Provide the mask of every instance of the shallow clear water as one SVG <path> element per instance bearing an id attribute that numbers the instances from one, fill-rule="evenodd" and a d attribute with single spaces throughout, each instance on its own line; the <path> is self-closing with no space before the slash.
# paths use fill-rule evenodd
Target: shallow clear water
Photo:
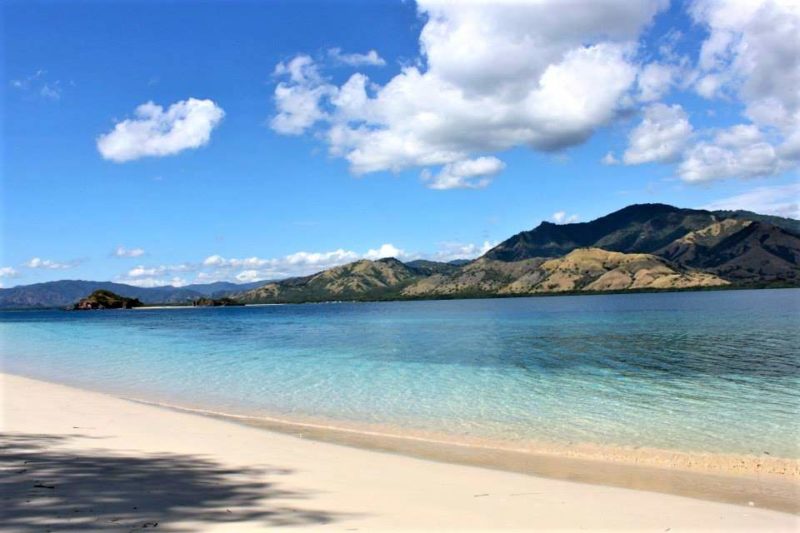
<path id="1" fill-rule="evenodd" d="M 0 313 L 0 349 L 3 371 L 146 399 L 245 414 L 323 418 L 334 422 L 378 424 L 514 442 L 527 440 L 652 447 L 681 450 L 763 454 L 798 458 L 800 449 L 800 290 L 764 290 L 413 302 L 293 305 L 257 307 L 92 312 L 28 311 Z"/>

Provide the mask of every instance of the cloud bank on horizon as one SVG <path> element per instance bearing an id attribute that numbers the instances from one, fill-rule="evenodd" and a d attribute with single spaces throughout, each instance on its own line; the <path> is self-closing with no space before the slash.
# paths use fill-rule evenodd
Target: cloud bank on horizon
<path id="1" fill-rule="evenodd" d="M 418 0 L 418 11 L 425 21 L 419 37 L 419 58 L 381 86 L 359 71 L 337 86 L 322 73 L 326 62 L 302 53 L 276 66 L 274 73 L 280 80 L 274 91 L 276 111 L 270 122 L 273 130 L 284 135 L 311 134 L 322 139 L 332 156 L 346 159 L 354 175 L 419 168 L 423 183 L 434 189 L 484 188 L 505 166 L 495 154 L 520 146 L 547 153 L 586 142 L 597 130 L 633 113 L 642 114 L 641 122 L 629 133 L 629 145 L 620 158 L 610 151 L 602 161 L 607 164 L 675 163 L 675 174 L 687 183 L 774 175 L 797 167 L 800 157 L 800 3 L 790 0 L 697 0 L 686 5 L 689 18 L 708 32 L 696 58 L 675 51 L 681 33 L 672 29 L 661 38 L 657 53 L 645 53 L 642 40 L 657 15 L 668 7 L 668 0 L 589 0 L 573 2 L 568 10 L 558 8 L 558 0 L 501 2 Z M 664 102 L 675 92 L 692 93 L 710 101 L 723 99 L 740 103 L 742 112 L 737 124 L 697 129 L 683 106 Z"/>
<path id="2" fill-rule="evenodd" d="M 497 243 L 485 241 L 481 244 L 446 242 L 439 243 L 437 251 L 430 253 L 406 251 L 388 243 L 362 253 L 351 250 L 340 249 L 324 252 L 312 252 L 300 251 L 283 257 L 269 258 L 254 257 L 240 258 L 227 258 L 217 254 L 209 256 L 200 262 L 171 265 L 146 266 L 140 265 L 130 269 L 126 274 L 118 277 L 115 281 L 143 287 L 152 287 L 168 285 L 183 286 L 193 283 L 208 283 L 218 281 L 229 281 L 243 283 L 257 281 L 283 279 L 290 277 L 309 275 L 334 267 L 363 259 L 374 260 L 385 258 L 394 258 L 404 261 L 423 259 L 444 262 L 460 259 L 472 259 L 485 253 Z"/>

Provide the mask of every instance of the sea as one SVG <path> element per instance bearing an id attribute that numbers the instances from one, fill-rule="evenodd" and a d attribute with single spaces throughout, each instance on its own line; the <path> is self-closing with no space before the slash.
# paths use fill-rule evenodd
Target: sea
<path id="1" fill-rule="evenodd" d="M 353 430 L 378 428 L 391 434 L 437 435 L 455 442 L 532 443 L 635 448 L 800 458 L 800 289 L 778 289 L 453 300 L 96 311 L 29 310 L 0 312 L 0 368 L 5 372 L 156 403 L 246 417 L 318 423 Z"/>

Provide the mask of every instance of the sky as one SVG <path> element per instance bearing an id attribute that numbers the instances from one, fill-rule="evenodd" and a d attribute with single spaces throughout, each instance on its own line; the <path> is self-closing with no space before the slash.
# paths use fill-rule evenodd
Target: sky
<path id="1" fill-rule="evenodd" d="M 474 258 L 501 240 L 546 221 L 562 223 L 591 220 L 633 203 L 658 202 L 694 208 L 745 209 L 800 219 L 800 3 L 793 0 L 668 0 L 404 1 L 10 1 L 2 2 L 2 143 L 0 283 L 4 287 L 61 279 L 108 280 L 147 286 L 225 281 L 245 282 L 306 274 L 362 258 L 441 259 Z"/>

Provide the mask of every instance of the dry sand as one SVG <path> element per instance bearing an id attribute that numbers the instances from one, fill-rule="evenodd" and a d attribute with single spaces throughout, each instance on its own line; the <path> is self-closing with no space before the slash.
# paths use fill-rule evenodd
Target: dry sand
<path id="1" fill-rule="evenodd" d="M 566 481 L 425 460 L 311 440 L 203 416 L 154 407 L 110 396 L 0 373 L 2 409 L 3 455 L 0 483 L 0 528 L 4 531 L 125 531 L 154 528 L 158 531 L 228 531 L 299 528 L 346 531 L 411 530 L 613 530 L 666 532 L 728 530 L 751 531 L 800 531 L 800 516 L 761 508 L 727 504 L 658 493 Z"/>

